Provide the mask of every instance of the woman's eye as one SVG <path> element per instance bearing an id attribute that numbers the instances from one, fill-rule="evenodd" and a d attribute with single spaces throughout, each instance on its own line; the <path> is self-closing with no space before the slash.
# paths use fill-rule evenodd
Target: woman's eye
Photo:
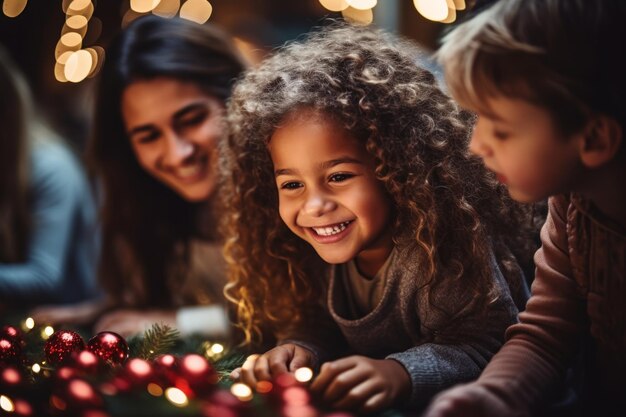
<path id="1" fill-rule="evenodd" d="M 342 182 L 355 176 L 353 174 L 343 173 L 335 173 L 337 174 L 332 174 L 329 178 L 330 181 L 333 182 Z"/>
<path id="2" fill-rule="evenodd" d="M 291 190 L 296 189 L 301 187 L 301 183 L 293 181 L 291 181 L 289 182 L 284 183 L 279 187 L 282 189 Z"/>
<path id="3" fill-rule="evenodd" d="M 159 134 L 155 132 L 140 137 L 136 137 L 135 139 L 137 143 L 144 144 L 153 142 L 158 138 Z"/>

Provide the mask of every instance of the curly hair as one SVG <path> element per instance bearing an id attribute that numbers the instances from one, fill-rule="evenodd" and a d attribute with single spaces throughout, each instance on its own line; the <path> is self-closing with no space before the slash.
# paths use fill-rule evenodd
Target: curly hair
<path id="1" fill-rule="evenodd" d="M 493 301 L 491 254 L 495 255 L 507 276 L 519 275 L 519 268 L 508 247 L 522 255 L 526 234 L 511 232 L 523 229 L 524 210 L 507 197 L 506 191 L 467 149 L 473 115 L 461 109 L 439 88 L 433 75 L 415 63 L 419 53 L 412 43 L 379 30 L 335 23 L 310 34 L 306 40 L 286 45 L 256 68 L 248 71 L 236 85 L 228 107 L 229 133 L 220 150 L 224 200 L 223 233 L 226 238 L 224 251 L 229 267 L 229 281 L 225 290 L 228 299 L 236 304 L 239 323 L 249 341 L 259 334 L 259 325 L 270 323 L 275 331 L 302 324 L 308 307 L 319 303 L 324 284 L 325 265 L 310 246 L 291 232 L 280 218 L 272 163 L 267 146 L 274 131 L 287 118 L 304 109 L 331 118 L 362 143 L 375 160 L 375 174 L 384 185 L 394 205 L 393 239 L 396 246 L 416 245 L 425 284 L 428 288 L 463 285 L 473 296 L 472 306 L 459 306 L 459 311 L 448 313 L 451 321 L 473 306 L 486 306 Z M 515 235 L 520 241 L 511 241 L 509 234 Z"/>

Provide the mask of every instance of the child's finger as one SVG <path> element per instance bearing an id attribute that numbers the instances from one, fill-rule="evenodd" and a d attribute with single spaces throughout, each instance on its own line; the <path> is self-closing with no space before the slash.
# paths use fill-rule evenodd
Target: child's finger
<path id="1" fill-rule="evenodd" d="M 241 382 L 242 382 L 252 387 L 256 386 L 257 381 L 254 372 L 254 368 L 256 363 L 260 356 L 256 354 L 249 356 L 244 363 L 241 368 L 240 376 Z"/>
<path id="2" fill-rule="evenodd" d="M 327 386 L 322 395 L 323 400 L 328 404 L 332 404 L 337 401 L 339 401 L 347 396 L 354 396 L 364 390 L 367 386 L 355 391 L 357 387 L 367 382 L 368 376 L 369 375 L 357 368 L 352 368 L 337 375 Z"/>
<path id="3" fill-rule="evenodd" d="M 311 385 L 311 390 L 315 392 L 321 393 L 325 391 L 328 385 L 334 380 L 336 376 L 345 371 L 353 367 L 354 367 L 354 363 L 345 359 L 341 359 L 336 361 L 324 363 L 321 368 L 319 374 L 316 378 Z"/>
<path id="4" fill-rule="evenodd" d="M 235 381 L 239 380 L 241 376 L 241 367 L 234 369 L 230 374 L 230 378 Z"/>
<path id="5" fill-rule="evenodd" d="M 342 409 L 362 409 L 372 400 L 378 397 L 381 392 L 381 387 L 370 380 L 365 380 L 348 390 L 342 397 L 331 403 L 333 408 Z"/>

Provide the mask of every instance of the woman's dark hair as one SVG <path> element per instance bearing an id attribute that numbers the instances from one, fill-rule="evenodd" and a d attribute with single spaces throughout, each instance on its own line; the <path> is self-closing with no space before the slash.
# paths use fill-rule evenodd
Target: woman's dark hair
<path id="1" fill-rule="evenodd" d="M 225 102 L 230 95 L 233 82 L 245 68 L 245 63 L 230 40 L 223 32 L 208 24 L 202 25 L 177 18 L 167 19 L 154 16 L 147 16 L 135 20 L 115 37 L 110 44 L 102 71 L 98 94 L 94 135 L 88 150 L 90 164 L 102 187 L 103 199 L 101 215 L 103 238 L 99 275 L 103 286 L 115 300 L 136 305 L 167 306 L 172 304 L 172 288 L 185 272 L 187 263 L 187 242 L 196 232 L 197 213 L 202 204 L 188 202 L 141 168 L 134 154 L 125 130 L 121 110 L 121 101 L 124 90 L 133 82 L 163 77 L 195 85 L 206 94 Z"/>
<path id="2" fill-rule="evenodd" d="M 5 51 L 0 47 L 0 120 L 2 124 L 0 131 L 0 263 L 14 263 L 24 261 L 26 256 L 27 240 L 30 220 L 28 206 L 28 159 L 29 137 L 27 124 L 32 118 L 32 100 L 28 86 L 18 69 Z"/>

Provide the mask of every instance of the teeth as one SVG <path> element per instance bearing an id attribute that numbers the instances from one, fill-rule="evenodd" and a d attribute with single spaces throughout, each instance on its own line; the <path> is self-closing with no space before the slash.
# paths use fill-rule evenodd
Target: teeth
<path id="1" fill-rule="evenodd" d="M 193 165 L 179 168 L 176 171 L 177 175 L 183 178 L 191 177 L 196 175 L 200 172 L 202 168 L 202 164 L 197 163 Z"/>
<path id="2" fill-rule="evenodd" d="M 332 227 L 328 227 L 318 228 L 313 227 L 313 230 L 319 235 L 325 236 L 329 236 L 337 234 L 341 232 L 346 229 L 350 221 L 346 221 L 348 222 L 344 222 Z"/>

